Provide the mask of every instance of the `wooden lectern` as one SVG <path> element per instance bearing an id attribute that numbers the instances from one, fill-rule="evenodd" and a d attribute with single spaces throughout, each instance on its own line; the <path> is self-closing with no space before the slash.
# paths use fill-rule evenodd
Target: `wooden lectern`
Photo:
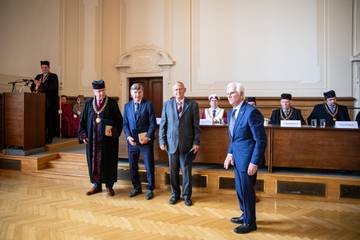
<path id="1" fill-rule="evenodd" d="M 5 142 L 5 146 L 14 146 L 26 150 L 43 147 L 45 144 L 45 95 L 41 93 L 4 93 L 4 114 Z"/>

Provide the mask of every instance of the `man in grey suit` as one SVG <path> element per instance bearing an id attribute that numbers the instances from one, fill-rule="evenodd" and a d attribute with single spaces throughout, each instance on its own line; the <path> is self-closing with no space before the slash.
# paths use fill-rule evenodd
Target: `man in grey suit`
<path id="1" fill-rule="evenodd" d="M 197 103 L 185 97 L 186 88 L 182 82 L 176 82 L 172 89 L 174 98 L 172 98 L 164 103 L 160 125 L 159 134 L 160 149 L 168 152 L 170 174 L 171 196 L 169 200 L 169 204 L 175 204 L 180 198 L 180 190 L 179 169 L 181 168 L 183 180 L 182 189 L 184 190 L 182 195 L 186 206 L 191 206 L 192 204 L 191 196 L 192 192 L 192 182 L 191 177 L 192 163 L 199 149 L 200 138 L 199 115 L 199 108 Z"/>

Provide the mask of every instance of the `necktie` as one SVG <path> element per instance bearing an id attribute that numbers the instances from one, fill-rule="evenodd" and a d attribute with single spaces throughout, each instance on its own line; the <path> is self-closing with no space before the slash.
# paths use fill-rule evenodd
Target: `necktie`
<path id="1" fill-rule="evenodd" d="M 236 113 L 237 109 L 235 109 L 237 108 L 233 109 L 231 116 L 230 122 L 229 124 L 229 128 L 231 136 L 233 136 L 233 132 L 236 119 L 235 116 L 236 118 Z"/>
<path id="2" fill-rule="evenodd" d="M 285 116 L 288 116 L 289 112 L 289 111 L 290 110 L 286 109 L 282 112 L 284 112 Z"/>
<path id="3" fill-rule="evenodd" d="M 98 109 L 100 109 L 101 105 L 101 101 L 99 99 L 98 101 Z"/>
<path id="4" fill-rule="evenodd" d="M 336 107 L 336 105 L 334 103 L 332 106 L 331 104 L 331 109 L 332 113 L 335 113 Z"/>
<path id="5" fill-rule="evenodd" d="M 182 111 L 182 104 L 183 103 L 179 102 L 177 104 L 177 109 L 178 115 L 180 115 Z"/>
<path id="6" fill-rule="evenodd" d="M 212 114 L 214 118 L 216 115 L 216 109 L 213 109 Z"/>
<path id="7" fill-rule="evenodd" d="M 139 103 L 135 103 L 135 113 L 138 111 L 139 107 Z"/>

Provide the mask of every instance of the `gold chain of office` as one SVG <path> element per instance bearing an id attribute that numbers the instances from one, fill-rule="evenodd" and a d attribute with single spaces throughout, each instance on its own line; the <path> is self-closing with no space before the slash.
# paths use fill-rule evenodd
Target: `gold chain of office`
<path id="1" fill-rule="evenodd" d="M 92 103 L 94 112 L 95 112 L 97 116 L 96 115 L 96 119 L 95 121 L 98 125 L 101 121 L 100 114 L 102 113 L 107 105 L 108 99 L 107 95 L 105 98 L 105 101 L 102 107 L 98 110 L 96 104 L 96 98 L 94 98 Z"/>

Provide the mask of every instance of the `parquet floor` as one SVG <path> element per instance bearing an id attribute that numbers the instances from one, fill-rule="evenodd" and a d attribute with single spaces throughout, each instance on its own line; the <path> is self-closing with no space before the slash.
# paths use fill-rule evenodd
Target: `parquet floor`
<path id="1" fill-rule="evenodd" d="M 60 179 L 51 179 L 21 174 L 20 172 L 0 171 L 0 239 L 112 239 L 172 239 L 297 239 L 360 239 L 360 204 L 320 202 L 263 198 L 257 206 L 258 231 L 245 235 L 237 235 L 231 231 L 236 225 L 229 222 L 229 218 L 239 215 L 238 206 L 235 194 L 224 194 L 216 196 L 202 193 L 195 193 L 193 197 L 194 203 L 193 207 L 187 207 L 181 202 L 173 206 L 167 203 L 169 192 L 161 192 L 157 191 L 154 200 L 146 201 L 144 194 L 131 199 L 127 195 L 129 188 L 115 184 L 116 196 L 108 197 L 105 192 L 91 196 L 86 196 L 85 192 L 90 187 L 88 181 L 80 181 Z"/>

